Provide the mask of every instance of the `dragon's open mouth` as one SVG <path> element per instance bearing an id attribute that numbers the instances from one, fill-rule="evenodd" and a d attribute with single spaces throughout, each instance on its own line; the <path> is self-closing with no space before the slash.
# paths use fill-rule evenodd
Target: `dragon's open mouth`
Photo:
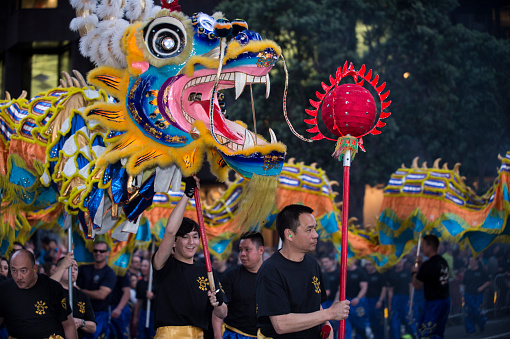
<path id="1" fill-rule="evenodd" d="M 213 116 L 214 132 L 217 140 L 232 151 L 240 151 L 256 145 L 264 145 L 268 142 L 260 138 L 240 124 L 226 119 L 222 113 L 218 97 L 218 91 L 234 88 L 236 99 L 241 95 L 246 85 L 266 84 L 266 99 L 270 93 L 270 80 L 268 72 L 271 68 L 265 67 L 253 67 L 241 66 L 226 70 L 220 74 L 217 89 L 213 98 Z M 203 121 L 210 130 L 211 95 L 216 78 L 216 72 L 212 69 L 204 69 L 195 72 L 193 78 L 183 76 L 171 84 L 171 89 L 163 89 L 169 97 L 167 101 L 172 107 L 166 112 L 181 112 L 183 115 L 172 114 L 172 119 L 179 125 L 187 130 L 197 120 Z M 271 143 L 277 142 L 274 132 L 270 130 Z"/>

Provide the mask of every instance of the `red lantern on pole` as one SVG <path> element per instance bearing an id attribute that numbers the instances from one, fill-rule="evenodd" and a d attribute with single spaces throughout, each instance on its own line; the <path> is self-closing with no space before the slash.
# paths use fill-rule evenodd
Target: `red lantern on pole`
<path id="1" fill-rule="evenodd" d="M 323 139 L 336 141 L 336 147 L 332 156 L 343 163 L 344 170 L 343 177 L 342 239 L 341 244 L 341 259 L 340 300 L 346 300 L 347 242 L 347 237 L 349 198 L 349 183 L 351 158 L 353 159 L 359 147 L 364 151 L 362 137 L 368 134 L 376 135 L 382 133 L 377 129 L 387 125 L 380 120 L 389 117 L 392 113 L 383 111 L 390 105 L 391 101 L 386 101 L 389 95 L 389 90 L 383 93 L 386 83 L 378 85 L 379 76 L 372 77 L 372 70 L 366 72 L 364 64 L 358 71 L 354 69 L 352 63 L 345 62 L 343 68 L 337 68 L 336 77 L 329 76 L 330 84 L 321 83 L 324 93 L 316 92 L 317 100 L 308 100 L 315 109 L 306 109 L 305 112 L 313 118 L 304 120 L 310 127 L 307 132 L 316 134 L 309 139 L 305 138 L 296 132 L 288 119 L 286 110 L 284 105 L 284 114 L 287 122 L 292 132 L 303 141 L 311 142 Z M 324 136 L 319 129 L 317 119 L 319 110 L 321 110 L 321 118 L 327 129 L 339 139 L 334 139 Z M 379 117 L 377 119 L 377 108 L 374 98 L 364 85 L 371 86 L 378 96 L 380 103 Z M 339 338 L 345 338 L 345 321 L 340 321 Z M 352 77 L 353 83 L 339 84 L 345 77 Z"/>

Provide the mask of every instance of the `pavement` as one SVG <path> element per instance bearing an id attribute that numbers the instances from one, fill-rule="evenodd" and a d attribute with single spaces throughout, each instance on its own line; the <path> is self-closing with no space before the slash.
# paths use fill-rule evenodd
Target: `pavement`
<path id="1" fill-rule="evenodd" d="M 445 339 L 459 339 L 463 338 L 476 339 L 497 339 L 510 338 L 510 315 L 499 317 L 496 319 L 488 319 L 485 329 L 483 333 L 479 333 L 478 328 L 474 335 L 468 337 L 463 324 L 455 325 L 448 325 L 445 332 Z"/>

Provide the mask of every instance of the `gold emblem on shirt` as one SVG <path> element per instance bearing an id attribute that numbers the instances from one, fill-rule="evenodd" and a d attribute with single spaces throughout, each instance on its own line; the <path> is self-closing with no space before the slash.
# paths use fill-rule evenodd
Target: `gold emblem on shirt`
<path id="1" fill-rule="evenodd" d="M 209 282 L 207 278 L 203 277 L 199 277 L 197 280 L 197 281 L 199 284 L 199 288 L 203 291 L 207 291 L 207 287 L 209 284 Z"/>
<path id="2" fill-rule="evenodd" d="M 319 279 L 315 276 L 312 279 L 312 283 L 313 283 L 315 287 L 315 291 L 316 293 L 320 293 L 321 292 Z"/>
<path id="3" fill-rule="evenodd" d="M 61 300 L 61 304 L 64 309 L 67 309 L 66 304 L 66 298 L 64 298 Z"/>
<path id="4" fill-rule="evenodd" d="M 49 308 L 46 306 L 45 302 L 41 301 L 39 301 L 34 305 L 36 309 L 35 313 L 40 315 L 44 315 L 45 313 L 45 309 Z"/>
<path id="5" fill-rule="evenodd" d="M 85 313 L 85 303 L 83 302 L 79 302 L 77 303 L 79 310 L 79 312 L 83 314 Z"/>

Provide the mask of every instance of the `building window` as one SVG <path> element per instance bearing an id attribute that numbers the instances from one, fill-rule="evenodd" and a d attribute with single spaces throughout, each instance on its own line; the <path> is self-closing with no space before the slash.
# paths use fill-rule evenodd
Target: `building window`
<path id="1" fill-rule="evenodd" d="M 59 80 L 62 76 L 60 72 L 64 71 L 69 72 L 69 52 L 67 48 L 60 48 L 60 51 L 50 51 L 46 50 L 37 52 L 37 49 L 34 50 L 34 54 L 32 55 L 31 66 L 31 73 L 30 94 L 32 97 L 46 91 L 59 86 Z"/>
<path id="2" fill-rule="evenodd" d="M 53 8 L 57 8 L 58 4 L 58 0 L 21 0 L 21 8 L 24 9 L 38 9 Z"/>

